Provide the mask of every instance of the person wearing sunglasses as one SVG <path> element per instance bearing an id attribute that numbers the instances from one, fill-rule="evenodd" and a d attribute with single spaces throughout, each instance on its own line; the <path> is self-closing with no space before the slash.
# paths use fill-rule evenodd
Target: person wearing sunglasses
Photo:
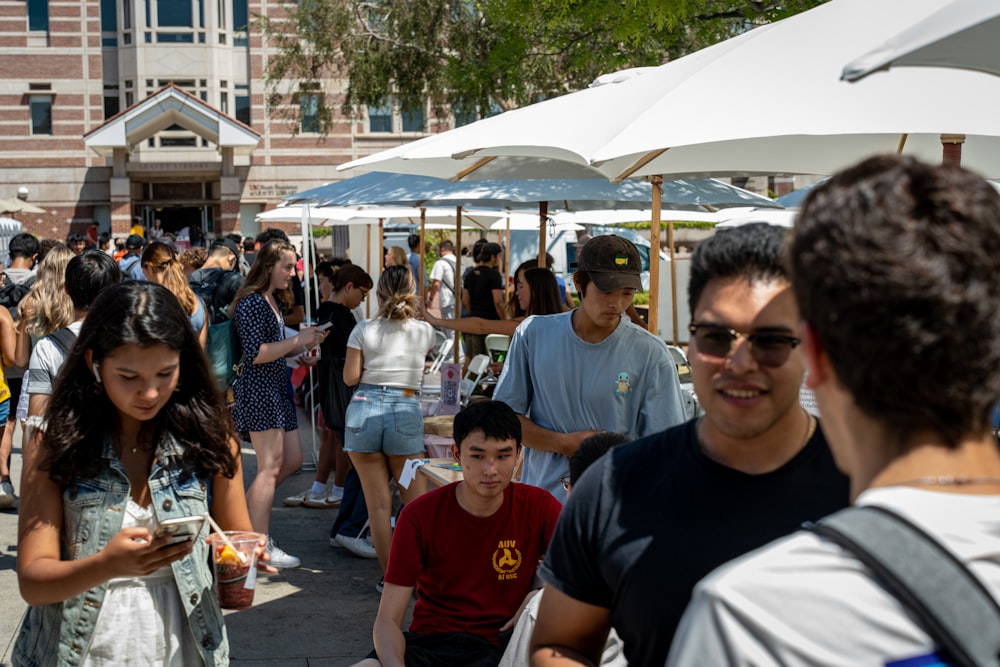
<path id="1" fill-rule="evenodd" d="M 800 347 L 809 367 L 807 386 L 813 390 L 836 461 L 850 477 L 852 504 L 873 508 L 866 515 L 897 515 L 937 543 L 933 567 L 903 546 L 912 574 L 948 592 L 959 588 L 947 582 L 945 562 L 968 570 L 984 597 L 1000 603 L 1000 454 L 992 429 L 992 413 L 1000 395 L 1000 281 L 1000 196 L 983 177 L 951 165 L 927 165 L 907 157 L 888 155 L 869 159 L 834 176 L 813 191 L 798 217 L 789 247 L 794 289 L 803 319 Z M 801 531 L 717 570 L 698 585 L 670 656 L 670 665 L 930 665 L 995 663 L 1000 641 L 987 627 L 972 632 L 982 638 L 982 651 L 960 640 L 950 646 L 968 651 L 965 656 L 941 647 L 943 628 L 918 612 L 920 596 L 914 589 L 896 599 L 885 571 L 875 572 L 852 552 L 825 538 L 826 533 Z M 948 620 L 958 618 L 964 627 L 990 617 L 989 611 L 962 615 L 977 596 L 965 591 L 956 610 L 941 612 L 944 603 L 930 605 Z"/>
<path id="2" fill-rule="evenodd" d="M 598 664 L 610 627 L 621 635 L 629 665 L 662 665 L 696 582 L 720 564 L 795 531 L 803 521 L 816 520 L 848 505 L 848 480 L 838 470 L 816 421 L 798 402 L 804 371 L 798 312 L 782 259 L 784 229 L 760 223 L 721 232 L 700 244 L 692 256 L 688 297 L 692 324 L 688 354 L 695 391 L 705 415 L 615 449 L 592 466 L 573 488 L 540 573 L 546 583 L 532 640 L 532 665 Z"/>

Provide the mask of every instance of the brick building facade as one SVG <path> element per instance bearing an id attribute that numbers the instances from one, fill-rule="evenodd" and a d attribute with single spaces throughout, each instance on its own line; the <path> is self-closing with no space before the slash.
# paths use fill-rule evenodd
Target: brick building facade
<path id="1" fill-rule="evenodd" d="M 194 225 L 211 235 L 236 230 L 246 235 L 258 232 L 255 214 L 275 205 L 281 196 L 340 178 L 335 165 L 426 134 L 426 114 L 402 113 L 391 104 L 361 111 L 357 118 L 342 118 L 327 138 L 312 131 L 309 90 L 293 96 L 290 103 L 305 104 L 301 120 L 283 120 L 266 114 L 264 77 L 268 53 L 253 16 L 282 17 L 283 2 L 269 0 L 0 0 L 0 29 L 4 38 L 0 71 L 0 197 L 13 197 L 20 188 L 27 188 L 29 201 L 47 210 L 45 214 L 17 214 L 26 229 L 43 237 L 64 238 L 96 221 L 102 230 L 121 237 L 136 219 L 149 226 L 158 218 L 167 232 Z M 324 81 L 324 91 L 336 100 L 345 81 Z M 287 91 L 298 93 L 298 82 L 288 81 Z"/>

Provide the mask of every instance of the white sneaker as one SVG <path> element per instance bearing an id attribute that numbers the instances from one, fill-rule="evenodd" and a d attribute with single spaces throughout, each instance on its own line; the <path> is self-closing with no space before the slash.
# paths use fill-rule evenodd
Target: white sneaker
<path id="1" fill-rule="evenodd" d="M 14 507 L 15 502 L 13 485 L 10 480 L 0 482 L 0 509 L 9 509 Z"/>
<path id="2" fill-rule="evenodd" d="M 335 543 L 339 546 L 344 548 L 356 556 L 363 558 L 368 558 L 372 559 L 377 558 L 377 554 L 370 537 L 356 537 L 352 538 L 338 533 L 330 542 Z"/>
<path id="3" fill-rule="evenodd" d="M 307 490 L 298 494 L 284 498 L 282 501 L 283 505 L 293 507 L 307 506 L 310 507 L 327 507 L 324 504 L 327 498 L 325 492 L 318 494 L 314 494 Z"/>
<path id="4" fill-rule="evenodd" d="M 305 507 L 324 509 L 335 508 L 340 506 L 343 497 L 331 493 L 328 495 L 321 494 L 315 495 L 311 493 L 307 493 L 302 503 Z"/>
<path id="5" fill-rule="evenodd" d="M 272 566 L 279 569 L 298 568 L 301 564 L 300 559 L 283 551 L 269 535 L 268 537 L 266 550 L 271 559 L 267 562 Z"/>

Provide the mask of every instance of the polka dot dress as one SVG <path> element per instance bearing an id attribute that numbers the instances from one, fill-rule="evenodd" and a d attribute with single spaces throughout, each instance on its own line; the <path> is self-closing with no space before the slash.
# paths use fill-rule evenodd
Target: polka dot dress
<path id="1" fill-rule="evenodd" d="M 297 420 L 294 406 L 289 399 L 287 366 L 284 357 L 264 364 L 252 364 L 262 344 L 281 340 L 285 338 L 284 325 L 275 315 L 263 295 L 253 294 L 244 298 L 237 304 L 234 314 L 234 320 L 246 359 L 242 375 L 234 386 L 235 403 L 233 417 L 237 431 L 241 433 L 258 432 L 275 429 L 289 431 L 297 429 Z"/>

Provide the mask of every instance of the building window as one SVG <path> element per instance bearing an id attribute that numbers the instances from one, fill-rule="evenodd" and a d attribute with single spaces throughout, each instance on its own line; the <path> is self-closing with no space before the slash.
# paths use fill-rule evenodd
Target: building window
<path id="1" fill-rule="evenodd" d="M 234 110 L 236 119 L 249 127 L 251 124 L 251 109 L 249 89 L 249 84 L 235 84 Z"/>
<path id="2" fill-rule="evenodd" d="M 420 108 L 401 109 L 402 132 L 424 132 L 424 110 Z"/>
<path id="3" fill-rule="evenodd" d="M 104 119 L 108 119 L 116 114 L 120 111 L 120 105 L 119 90 L 117 85 L 104 85 L 104 92 L 103 104 L 104 114 Z"/>
<path id="4" fill-rule="evenodd" d="M 392 103 L 386 103 L 382 105 L 376 106 L 369 105 L 368 109 L 369 123 L 369 132 L 374 133 L 390 133 L 393 131 L 392 122 Z"/>
<path id="5" fill-rule="evenodd" d="M 100 21 L 102 36 L 102 46 L 114 47 L 118 45 L 117 32 L 117 17 L 115 0 L 100 0 Z"/>
<path id="6" fill-rule="evenodd" d="M 247 0 L 233 0 L 232 5 L 233 24 L 234 38 L 233 42 L 234 46 L 247 46 L 248 42 L 247 35 L 249 18 L 248 5 Z"/>
<path id="7" fill-rule="evenodd" d="M 298 97 L 298 101 L 300 109 L 301 129 L 301 133 L 321 133 L 321 128 L 320 109 L 322 102 L 322 92 L 318 84 L 304 84 L 300 85 Z"/>
<path id="8" fill-rule="evenodd" d="M 30 95 L 30 109 L 33 135 L 52 135 L 52 95 Z"/>
<path id="9" fill-rule="evenodd" d="M 49 13 L 48 0 L 27 0 L 28 18 L 28 26 L 30 31 L 48 31 L 49 27 Z"/>

